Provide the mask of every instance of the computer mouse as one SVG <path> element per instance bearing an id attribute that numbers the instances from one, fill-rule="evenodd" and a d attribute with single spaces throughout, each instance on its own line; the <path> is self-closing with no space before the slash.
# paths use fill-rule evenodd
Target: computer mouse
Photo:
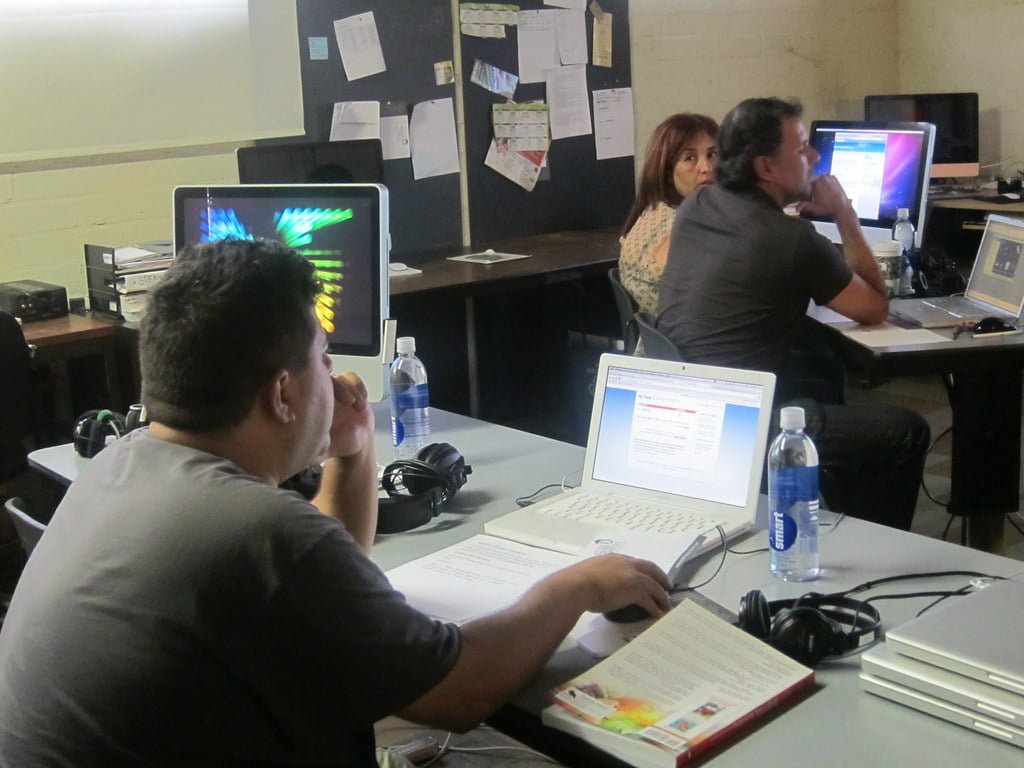
<path id="1" fill-rule="evenodd" d="M 603 616 L 609 621 L 615 623 L 631 623 L 641 621 L 651 617 L 647 610 L 637 604 L 631 604 L 621 608 L 603 613 Z"/>
<path id="2" fill-rule="evenodd" d="M 400 262 L 391 262 L 389 265 L 389 271 L 395 272 L 399 272 L 407 270 L 408 266 L 404 263 Z"/>
<path id="3" fill-rule="evenodd" d="M 1017 193 L 1007 192 L 1000 195 L 1002 198 L 1016 201 L 1021 199 L 1021 195 Z"/>
<path id="4" fill-rule="evenodd" d="M 973 328 L 974 334 L 998 333 L 1012 331 L 1016 330 L 1015 326 L 997 317 L 985 317 L 976 323 Z"/>

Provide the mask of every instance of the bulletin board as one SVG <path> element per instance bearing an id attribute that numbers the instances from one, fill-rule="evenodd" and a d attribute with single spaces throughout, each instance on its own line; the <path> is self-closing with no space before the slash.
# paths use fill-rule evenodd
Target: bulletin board
<path id="1" fill-rule="evenodd" d="M 491 118 L 492 104 L 504 102 L 505 98 L 471 82 L 471 72 L 477 59 L 507 72 L 518 73 L 517 27 L 508 25 L 505 39 L 480 38 L 460 33 L 462 63 L 470 221 L 472 245 L 486 246 L 489 242 L 510 237 L 577 229 L 586 230 L 621 226 L 634 196 L 635 173 L 633 156 L 597 160 L 593 134 L 559 139 L 551 142 L 547 160 L 550 177 L 540 179 L 532 191 L 527 191 L 483 164 L 493 137 Z M 602 11 L 612 14 L 612 67 L 586 65 L 587 91 L 631 87 L 628 0 L 598 0 Z M 516 102 L 547 98 L 545 83 L 518 84 L 513 96 Z M 585 15 L 587 45 L 592 54 L 594 16 L 588 9 Z M 523 0 L 517 4 L 523 10 L 551 9 L 539 0 Z"/>
<path id="2" fill-rule="evenodd" d="M 306 134 L 302 141 L 329 141 L 334 102 L 343 101 L 381 101 L 381 115 L 403 112 L 411 116 L 414 103 L 455 97 L 455 84 L 436 85 L 434 63 L 454 60 L 450 0 L 388 0 L 387 4 L 368 0 L 301 0 L 296 3 Z M 389 190 L 393 256 L 439 249 L 458 248 L 463 244 L 459 174 L 455 173 L 415 180 L 410 158 L 400 158 L 384 162 L 384 181 Z M 387 71 L 349 81 L 343 68 L 333 21 L 373 11 Z M 315 55 L 310 49 L 310 38 L 326 38 L 326 59 L 312 57 L 323 55 L 323 45 Z"/>

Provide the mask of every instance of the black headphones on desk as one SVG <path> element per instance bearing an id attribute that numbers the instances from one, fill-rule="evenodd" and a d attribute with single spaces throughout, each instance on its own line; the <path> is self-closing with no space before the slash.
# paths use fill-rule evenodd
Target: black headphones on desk
<path id="1" fill-rule="evenodd" d="M 84 412 L 77 418 L 73 430 L 73 444 L 77 453 L 86 458 L 94 458 L 106 445 L 108 437 L 119 438 L 127 432 L 125 416 L 115 411 L 108 409 L 95 409 Z"/>
<path id="2" fill-rule="evenodd" d="M 381 488 L 388 496 L 379 499 L 378 508 L 377 533 L 391 534 L 406 531 L 429 522 L 466 482 L 472 470 L 458 450 L 448 443 L 432 443 L 422 448 L 414 459 L 400 459 L 389 464 L 384 468 L 380 483 Z"/>
<path id="3" fill-rule="evenodd" d="M 881 616 L 871 604 L 851 598 L 810 593 L 795 599 L 783 599 L 769 602 L 760 590 L 752 590 L 741 599 L 738 615 L 738 626 L 799 662 L 811 666 L 830 656 L 840 655 L 859 648 L 862 638 L 870 635 L 872 643 L 881 637 Z"/>

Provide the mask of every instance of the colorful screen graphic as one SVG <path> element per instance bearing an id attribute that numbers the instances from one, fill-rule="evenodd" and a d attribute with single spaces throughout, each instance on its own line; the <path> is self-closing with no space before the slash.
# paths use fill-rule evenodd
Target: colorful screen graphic
<path id="1" fill-rule="evenodd" d="M 278 187 L 226 187 L 188 195 L 176 204 L 182 220 L 176 222 L 176 247 L 231 238 L 277 240 L 295 249 L 315 266 L 321 289 L 316 302 L 316 315 L 327 333 L 331 351 L 341 354 L 361 354 L 371 352 L 379 343 L 380 330 L 377 295 L 380 290 L 381 259 L 387 259 L 379 241 L 379 213 L 375 205 L 375 196 L 337 188 L 333 190 L 282 186 Z"/>

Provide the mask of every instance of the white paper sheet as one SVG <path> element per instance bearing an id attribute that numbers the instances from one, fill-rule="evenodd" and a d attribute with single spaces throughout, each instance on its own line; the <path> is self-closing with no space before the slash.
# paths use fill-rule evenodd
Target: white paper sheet
<path id="1" fill-rule="evenodd" d="M 595 143 L 596 159 L 600 160 L 634 155 L 634 124 L 632 88 L 615 88 L 593 91 Z"/>
<path id="2" fill-rule="evenodd" d="M 577 560 L 573 556 L 537 548 L 490 536 L 479 534 L 464 541 L 393 569 L 386 574 L 393 587 L 404 594 L 411 605 L 433 617 L 449 621 L 462 622 L 491 612 L 511 603 L 539 580 Z"/>
<path id="3" fill-rule="evenodd" d="M 585 65 L 572 65 L 548 70 L 547 77 L 547 90 L 550 115 L 551 140 L 575 136 L 591 134 L 590 106 L 587 86 Z"/>
<path id="4" fill-rule="evenodd" d="M 594 12 L 592 65 L 597 66 L 612 67 L 612 44 L 613 14 L 603 12 L 599 14 Z"/>
<path id="5" fill-rule="evenodd" d="M 411 153 L 410 148 L 409 121 L 405 114 L 381 117 L 381 135 L 383 159 L 390 160 L 410 157 Z"/>
<path id="6" fill-rule="evenodd" d="M 431 100 L 414 105 L 410 126 L 410 138 L 414 180 L 460 172 L 453 102 L 451 97 L 443 99 Z"/>
<path id="7" fill-rule="evenodd" d="M 380 101 L 348 101 L 335 103 L 332 116 L 331 128 L 329 137 L 330 141 L 338 141 L 380 138 Z"/>
<path id="8" fill-rule="evenodd" d="M 546 70 L 560 66 L 557 33 L 557 20 L 561 10 L 534 10 L 518 12 L 518 62 L 520 83 L 544 82 Z"/>
<path id="9" fill-rule="evenodd" d="M 517 76 L 476 58 L 471 74 L 471 82 L 480 86 L 493 93 L 513 99 L 518 80 Z"/>
<path id="10" fill-rule="evenodd" d="M 547 152 L 543 151 L 517 151 L 509 149 L 508 139 L 493 139 L 490 145 L 483 164 L 513 182 L 527 191 L 533 190 L 541 173 Z"/>
<path id="11" fill-rule="evenodd" d="M 364 13 L 334 21 L 335 33 L 346 76 L 350 81 L 386 71 L 385 64 L 373 12 L 369 11 Z"/>
<path id="12" fill-rule="evenodd" d="M 949 338 L 927 329 L 904 329 L 886 322 L 878 326 L 860 326 L 847 330 L 843 330 L 843 334 L 854 341 L 869 347 L 882 347 L 950 342 Z"/>
<path id="13" fill-rule="evenodd" d="M 558 13 L 556 27 L 560 61 L 562 65 L 579 64 L 587 64 L 588 57 L 585 20 L 583 11 L 566 10 Z"/>

